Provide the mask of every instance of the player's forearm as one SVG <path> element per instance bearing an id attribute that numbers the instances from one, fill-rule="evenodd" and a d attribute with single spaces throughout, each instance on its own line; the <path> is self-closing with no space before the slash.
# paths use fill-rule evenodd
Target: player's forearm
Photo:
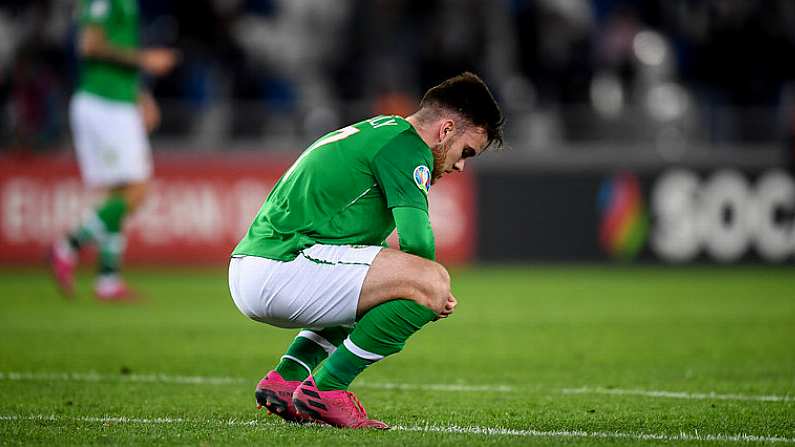
<path id="1" fill-rule="evenodd" d="M 397 229 L 401 251 L 419 256 L 431 260 L 435 260 L 435 244 L 434 237 L 427 212 L 416 208 L 406 207 L 399 207 L 392 210 Z"/>
<path id="2" fill-rule="evenodd" d="M 101 28 L 95 27 L 88 27 L 81 33 L 79 48 L 79 53 L 82 58 L 104 61 L 135 68 L 139 68 L 141 64 L 141 52 L 133 48 L 124 48 L 116 46 L 109 42 Z"/>
<path id="3" fill-rule="evenodd" d="M 161 117 L 160 110 L 153 96 L 148 90 L 140 89 L 138 96 L 138 105 L 145 128 L 149 132 L 154 131 L 159 125 L 161 121 Z"/>

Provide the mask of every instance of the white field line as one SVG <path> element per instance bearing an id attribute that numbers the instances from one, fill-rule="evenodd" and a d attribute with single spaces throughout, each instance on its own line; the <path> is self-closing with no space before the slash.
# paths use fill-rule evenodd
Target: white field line
<path id="1" fill-rule="evenodd" d="M 213 385 L 240 384 L 254 382 L 254 380 L 234 377 L 179 376 L 160 373 L 140 374 L 105 374 L 94 372 L 79 373 L 75 372 L 51 373 L 16 372 L 0 372 L 0 381 L 54 381 L 77 382 L 120 382 Z M 358 381 L 354 387 L 389 390 L 414 390 L 464 392 L 509 392 L 516 391 L 515 387 L 500 385 L 433 384 L 420 384 L 386 383 Z"/>
<path id="2" fill-rule="evenodd" d="M 30 372 L 0 372 L 0 381 L 53 381 L 76 382 L 110 382 L 157 383 L 199 385 L 253 384 L 253 380 L 235 377 L 182 376 L 159 373 L 139 374 L 104 374 L 93 372 L 34 373 Z M 566 388 L 559 390 L 564 394 L 591 394 L 641 396 L 659 398 L 671 398 L 695 400 L 727 400 L 773 402 L 795 402 L 795 397 L 787 395 L 760 395 L 722 394 L 711 392 L 682 392 L 634 389 L 618 389 L 598 387 L 581 387 L 579 388 Z M 524 388 L 502 385 L 431 384 L 416 384 L 381 382 L 356 381 L 353 388 L 362 388 L 386 390 L 460 392 L 488 392 L 505 393 L 514 392 Z"/>
<path id="3" fill-rule="evenodd" d="M 424 426 L 393 426 L 392 430 L 398 431 L 477 435 L 482 436 L 497 436 L 535 438 L 575 438 L 598 439 L 623 439 L 647 441 L 711 441 L 723 443 L 736 442 L 747 442 L 795 444 L 795 438 L 776 436 L 741 434 L 707 434 L 683 432 L 676 434 L 617 432 L 593 432 L 573 430 L 565 430 L 545 431 L 529 429 L 515 429 L 475 426 L 443 426 L 428 425 Z M 28 416 L 8 415 L 0 415 L 0 421 L 37 421 L 56 422 L 60 421 L 111 424 L 165 425 L 170 424 L 197 424 L 204 425 L 277 427 L 277 424 L 255 420 L 198 420 L 178 418 L 157 418 L 151 419 L 116 416 L 90 417 L 74 417 L 51 415 L 32 415 Z"/>
<path id="4" fill-rule="evenodd" d="M 183 423 L 188 422 L 183 418 L 157 418 L 153 419 L 143 418 L 113 417 L 108 416 L 104 417 L 67 417 L 52 415 L 41 415 L 25 416 L 7 415 L 5 416 L 0 416 L 0 421 L 45 421 L 49 422 L 66 421 L 70 421 L 94 423 L 109 423 L 132 424 L 154 425 Z"/>
<path id="5" fill-rule="evenodd" d="M 94 372 L 79 373 L 75 372 L 53 373 L 11 372 L 0 372 L 0 381 L 54 381 L 77 382 L 123 382 L 185 384 L 214 385 L 237 384 L 248 382 L 242 378 L 228 377 L 181 376 L 158 373 L 146 374 L 102 374 Z"/>
<path id="6" fill-rule="evenodd" d="M 701 434 L 696 432 L 690 433 L 682 432 L 678 434 L 620 432 L 592 432 L 573 430 L 544 431 L 529 429 L 514 429 L 468 426 L 425 426 L 405 427 L 397 426 L 393 429 L 405 431 L 432 432 L 470 434 L 492 436 L 503 436 L 549 438 L 579 438 L 602 439 L 623 439 L 649 441 L 713 441 L 722 443 L 735 442 L 783 443 L 790 444 L 795 443 L 795 438 L 791 438 L 776 436 L 766 436 L 743 434 Z"/>
<path id="7" fill-rule="evenodd" d="M 397 383 L 357 381 L 354 385 L 354 387 L 388 390 L 402 390 L 409 391 L 413 390 L 434 391 L 463 392 L 495 392 L 504 393 L 516 391 L 515 387 L 503 385 L 476 385 L 454 384 L 413 384 Z"/>
<path id="8" fill-rule="evenodd" d="M 655 390 L 629 389 L 619 389 L 596 387 L 583 387 L 579 388 L 565 388 L 560 391 L 565 394 L 589 394 L 641 396 L 660 398 L 668 398 L 698 400 L 727 400 L 750 401 L 775 402 L 791 402 L 795 401 L 795 397 L 787 395 L 755 395 L 733 394 L 721 394 L 712 392 L 704 393 L 679 392 Z"/>

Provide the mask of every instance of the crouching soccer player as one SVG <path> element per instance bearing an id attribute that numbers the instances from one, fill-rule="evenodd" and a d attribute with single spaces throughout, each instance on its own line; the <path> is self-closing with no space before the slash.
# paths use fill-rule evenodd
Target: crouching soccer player
<path id="1" fill-rule="evenodd" d="M 474 74 L 464 73 L 431 88 L 423 97 L 419 110 L 409 117 L 378 116 L 330 133 L 313 143 L 282 176 L 262 206 L 250 228 L 233 253 L 229 270 L 230 293 L 239 311 L 254 320 L 285 328 L 302 328 L 279 363 L 257 385 L 255 393 L 257 404 L 291 422 L 317 421 L 339 427 L 387 429 L 389 425 L 369 418 L 357 397 L 346 388 L 369 365 L 400 351 L 410 336 L 431 321 L 449 316 L 458 304 L 451 291 L 448 271 L 435 260 L 434 238 L 429 221 L 427 196 L 431 185 L 445 174 L 463 170 L 467 160 L 486 150 L 493 143 L 502 144 L 502 113 L 484 82 Z M 400 251 L 383 247 L 384 240 L 397 227 Z"/>

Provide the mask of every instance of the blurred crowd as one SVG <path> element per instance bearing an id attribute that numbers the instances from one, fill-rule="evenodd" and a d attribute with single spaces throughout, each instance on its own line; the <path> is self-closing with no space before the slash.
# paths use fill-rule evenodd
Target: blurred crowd
<path id="1" fill-rule="evenodd" d="M 154 141 L 181 141 L 194 146 L 224 146 L 236 141 L 301 144 L 323 132 L 376 113 L 408 114 L 417 104 L 418 95 L 442 79 L 465 70 L 477 71 L 492 87 L 509 117 L 508 135 L 513 146 L 543 147 L 562 141 L 646 142 L 679 147 L 694 139 L 716 145 L 782 142 L 793 134 L 795 94 L 795 2 L 786 0 L 149 0 L 140 0 L 142 44 L 179 49 L 183 62 L 167 77 L 146 81 L 163 107 L 163 121 Z M 66 107 L 76 78 L 74 0 L 0 0 L 0 148 L 63 149 L 68 138 Z"/>

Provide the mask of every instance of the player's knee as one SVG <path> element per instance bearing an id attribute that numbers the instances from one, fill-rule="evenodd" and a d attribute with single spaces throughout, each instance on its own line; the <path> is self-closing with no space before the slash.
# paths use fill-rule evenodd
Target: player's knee
<path id="1" fill-rule="evenodd" d="M 443 311 L 450 292 L 450 276 L 446 269 L 440 264 L 434 263 L 432 268 L 428 270 L 428 276 L 426 280 L 425 300 L 422 304 L 438 313 Z"/>
<path id="2" fill-rule="evenodd" d="M 128 205 L 129 211 L 133 211 L 139 207 L 146 197 L 148 193 L 150 185 L 148 182 L 138 182 L 127 185 L 123 190 L 122 193 Z"/>

